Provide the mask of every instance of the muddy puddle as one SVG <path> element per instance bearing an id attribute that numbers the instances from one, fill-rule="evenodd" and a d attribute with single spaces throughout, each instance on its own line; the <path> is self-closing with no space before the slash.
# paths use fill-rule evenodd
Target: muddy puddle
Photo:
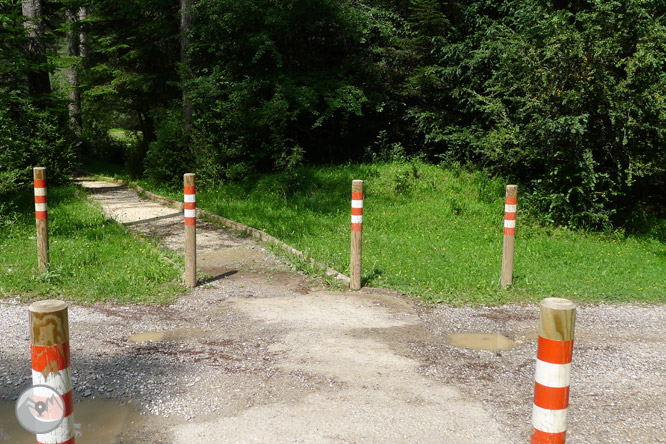
<path id="1" fill-rule="evenodd" d="M 519 344 L 503 335 L 499 334 L 471 333 L 455 333 L 457 334 L 452 334 L 447 337 L 447 344 L 458 347 L 464 348 L 468 348 L 476 350 L 489 350 L 493 351 L 502 350 L 502 351 L 511 350 Z"/>
<path id="2" fill-rule="evenodd" d="M 214 332 L 208 330 L 197 328 L 185 328 L 181 329 L 149 332 L 142 332 L 132 335 L 127 338 L 129 342 L 137 343 L 146 342 L 174 341 L 192 339 L 200 339 L 206 337 L 215 336 Z"/>
<path id="3" fill-rule="evenodd" d="M 123 432 L 141 427 L 149 422 L 149 417 L 139 415 L 136 409 L 130 405 L 121 405 L 114 401 L 108 400 L 87 400 L 74 404 L 75 435 L 77 444 L 104 444 L 121 443 L 120 436 Z M 0 402 L 0 444 L 35 444 L 35 435 L 28 432 L 20 426 L 15 416 L 15 402 Z"/>

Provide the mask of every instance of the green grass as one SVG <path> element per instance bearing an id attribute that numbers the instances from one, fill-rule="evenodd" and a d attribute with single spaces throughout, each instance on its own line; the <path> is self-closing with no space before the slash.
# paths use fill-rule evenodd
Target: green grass
<path id="1" fill-rule="evenodd" d="M 272 174 L 249 179 L 243 183 L 227 185 L 214 190 L 197 188 L 197 203 L 199 207 L 263 230 L 336 269 L 348 274 L 350 247 L 350 191 L 352 179 L 365 179 L 363 242 L 363 283 L 367 286 L 390 287 L 434 302 L 499 304 L 508 302 L 535 301 L 548 296 L 566 297 L 580 302 L 621 301 L 666 302 L 666 245 L 655 237 L 573 232 L 565 229 L 538 226 L 522 217 L 520 190 L 514 266 L 514 286 L 503 291 L 499 283 L 502 249 L 505 182 L 480 173 L 413 162 L 331 167 L 302 167 L 293 174 Z M 142 181 L 145 188 L 178 200 L 182 199 L 182 192 Z"/>
<path id="2" fill-rule="evenodd" d="M 123 129 L 121 128 L 113 128 L 108 131 L 109 137 L 114 140 L 121 143 L 126 144 L 130 144 L 139 137 L 141 137 L 141 131 Z"/>
<path id="3" fill-rule="evenodd" d="M 11 297 L 63 298 L 79 302 L 105 301 L 167 303 L 185 291 L 181 284 L 183 264 L 180 258 L 150 242 L 130 234 L 119 224 L 106 218 L 95 204 L 87 200 L 83 192 L 73 185 L 49 187 L 49 233 L 51 266 L 47 272 L 42 274 L 38 273 L 33 198 L 29 191 L 21 194 L 13 204 L 15 210 L 9 215 L 5 214 L 0 217 L 0 296 Z"/>

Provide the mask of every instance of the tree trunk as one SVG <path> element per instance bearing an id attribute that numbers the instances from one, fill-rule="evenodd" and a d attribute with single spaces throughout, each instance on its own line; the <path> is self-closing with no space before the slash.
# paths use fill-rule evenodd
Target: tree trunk
<path id="1" fill-rule="evenodd" d="M 70 127 L 75 134 L 81 136 L 81 106 L 77 66 L 76 61 L 68 66 L 67 71 L 67 76 L 69 87 L 69 109 Z M 77 21 L 77 15 L 71 10 L 66 10 L 67 38 L 67 49 L 69 58 L 76 58 L 80 56 L 79 45 L 79 36 L 75 28 Z"/>
<path id="2" fill-rule="evenodd" d="M 46 67 L 46 45 L 44 41 L 44 22 L 42 16 L 42 0 L 22 0 L 22 13 L 25 18 L 25 26 L 29 40 L 28 41 L 28 51 L 33 67 L 28 73 L 28 78 L 31 96 L 40 96 L 51 92 L 49 74 Z"/>
<path id="3" fill-rule="evenodd" d="M 190 9 L 190 0 L 180 0 L 181 23 L 180 30 L 180 50 L 182 97 L 183 101 L 184 140 L 186 146 L 191 153 L 194 153 L 190 141 L 191 127 L 192 117 L 192 107 L 190 98 L 187 90 L 186 83 L 190 76 L 187 54 L 189 40 L 187 35 L 192 25 L 192 17 Z"/>
<path id="4" fill-rule="evenodd" d="M 85 29 L 86 24 L 84 23 L 87 19 L 88 11 L 88 6 L 82 6 L 78 12 L 78 20 L 82 23 L 80 27 L 79 40 L 79 54 L 81 58 L 85 58 L 87 54 L 88 40 L 87 33 Z"/>

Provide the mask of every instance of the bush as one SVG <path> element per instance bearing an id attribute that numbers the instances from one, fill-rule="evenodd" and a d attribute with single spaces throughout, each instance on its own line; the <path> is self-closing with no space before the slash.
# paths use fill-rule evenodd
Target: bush
<path id="1" fill-rule="evenodd" d="M 75 165 L 75 153 L 67 126 L 67 113 L 57 111 L 61 107 L 40 111 L 29 101 L 9 91 L 0 91 L 0 197 L 31 186 L 33 181 L 32 168 L 38 166 L 47 168 L 47 179 L 49 183 L 61 183 L 68 179 Z"/>
<path id="2" fill-rule="evenodd" d="M 201 0 L 195 5 L 190 55 L 193 78 L 187 85 L 194 111 L 192 139 L 200 154 L 214 162 L 227 178 L 242 177 L 250 170 L 290 169 L 304 161 L 342 161 L 362 155 L 362 146 L 376 138 L 375 115 L 382 102 L 380 80 L 370 58 L 373 42 L 381 38 L 369 22 L 374 19 L 357 8 L 332 0 L 311 0 L 276 2 L 265 0 Z"/>
<path id="3" fill-rule="evenodd" d="M 182 117 L 176 112 L 166 112 L 162 119 L 157 120 L 156 131 L 156 141 L 150 144 L 145 159 L 145 173 L 146 177 L 168 184 L 178 185 L 182 184 L 182 175 L 194 167 L 194 156 L 188 152 L 185 143 Z"/>
<path id="4" fill-rule="evenodd" d="M 531 207 L 548 221 L 576 227 L 600 227 L 622 224 L 647 205 L 664 203 L 666 160 L 664 127 L 666 123 L 666 77 L 662 71 L 666 60 L 666 20 L 663 9 L 653 2 L 592 0 L 555 8 L 548 2 L 515 0 L 499 3 L 488 0 L 468 2 L 458 12 L 465 22 L 458 32 L 451 31 L 446 44 L 436 44 L 429 65 L 421 67 L 409 83 L 416 91 L 430 91 L 428 98 L 411 110 L 410 116 L 430 153 L 444 159 L 475 163 L 528 186 Z"/>

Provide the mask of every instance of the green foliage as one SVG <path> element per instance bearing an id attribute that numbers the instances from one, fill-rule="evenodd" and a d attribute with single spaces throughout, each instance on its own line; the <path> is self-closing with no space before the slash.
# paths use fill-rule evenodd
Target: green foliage
<path id="1" fill-rule="evenodd" d="M 177 71 L 179 19 L 177 2 L 165 2 L 158 0 L 95 0 L 92 4 L 88 22 L 85 27 L 88 34 L 88 56 L 84 59 L 81 80 L 83 91 L 84 135 L 93 145 L 108 142 L 108 131 L 119 126 L 127 129 L 140 131 L 143 137 L 132 142 L 123 156 L 135 177 L 143 176 L 143 164 L 149 145 L 155 138 L 155 117 L 169 107 L 172 101 L 180 96 Z M 102 149 L 92 155 L 96 158 L 106 157 Z M 118 157 L 117 152 L 111 157 Z"/>
<path id="2" fill-rule="evenodd" d="M 332 0 L 200 0 L 193 3 L 187 63 L 179 64 L 179 12 L 177 2 L 126 0 L 93 0 L 88 29 L 91 53 L 84 65 L 84 131 L 93 152 L 104 152 L 109 129 L 117 126 L 142 132 L 144 138 L 123 153 L 135 178 L 145 173 L 156 181 L 177 181 L 184 168 L 197 171 L 202 184 L 213 186 L 229 180 L 241 180 L 256 171 L 293 171 L 299 164 L 404 160 L 411 157 L 471 165 L 518 183 L 535 220 L 572 227 L 609 229 L 647 220 L 666 207 L 666 98 L 666 9 L 661 3 L 640 1 L 488 0 L 437 1 L 433 0 L 361 0 L 352 2 Z M 15 41 L 1 49 L 25 71 L 26 60 Z M 183 93 L 192 102 L 192 124 L 182 121 Z"/>
<path id="3" fill-rule="evenodd" d="M 8 202 L 11 194 L 32 184 L 32 168 L 36 166 L 46 167 L 48 181 L 53 184 L 61 182 L 70 174 L 75 159 L 71 135 L 67 128 L 66 105 L 54 97 L 32 97 L 29 93 L 28 72 L 34 68 L 27 55 L 26 45 L 27 41 L 23 25 L 20 2 L 2 2 L 0 6 L 0 95 L 0 200 Z M 9 211 L 10 206 L 3 204 L 0 208 L 0 213 Z"/>
<path id="4" fill-rule="evenodd" d="M 284 2 L 236 0 L 200 0 L 194 8 L 194 25 L 191 35 L 190 68 L 195 78 L 186 86 L 193 103 L 194 115 L 192 139 L 195 143 L 199 166 L 212 162 L 220 167 L 214 173 L 216 179 L 244 177 L 252 169 L 290 169 L 305 160 L 342 160 L 361 155 L 362 142 L 374 138 L 378 131 L 373 123 L 382 102 L 380 78 L 370 58 L 372 49 L 383 36 L 375 31 L 369 15 L 346 4 L 331 0 L 288 1 Z"/>
<path id="5" fill-rule="evenodd" d="M 182 118 L 178 113 L 171 112 L 167 112 L 158 120 L 156 141 L 151 143 L 147 155 L 145 162 L 145 167 L 146 175 L 152 179 L 165 184 L 172 185 L 181 184 L 183 174 L 189 172 L 189 168 L 192 168 L 193 156 L 185 149 L 184 132 Z"/>
<path id="6" fill-rule="evenodd" d="M 15 100 L 0 100 L 0 196 L 9 194 L 19 189 L 30 186 L 32 182 L 32 168 L 38 166 L 47 167 L 47 178 L 50 183 L 56 184 L 66 180 L 75 164 L 75 155 L 69 134 L 62 129 L 67 127 L 66 116 L 56 110 L 39 111 L 29 101 L 14 97 Z"/>
<path id="7" fill-rule="evenodd" d="M 409 113 L 429 153 L 448 159 L 474 163 L 527 185 L 530 190 L 530 205 L 550 222 L 577 227 L 601 227 L 621 224 L 633 213 L 650 203 L 663 202 L 666 159 L 663 128 L 666 124 L 666 77 L 663 68 L 666 57 L 666 21 L 663 8 L 641 1 L 589 1 L 579 8 L 554 9 L 544 2 L 515 0 L 504 2 L 478 1 L 462 3 L 458 12 L 464 18 L 450 44 L 437 46 L 432 64 L 419 67 L 409 84 L 424 99 Z"/>

